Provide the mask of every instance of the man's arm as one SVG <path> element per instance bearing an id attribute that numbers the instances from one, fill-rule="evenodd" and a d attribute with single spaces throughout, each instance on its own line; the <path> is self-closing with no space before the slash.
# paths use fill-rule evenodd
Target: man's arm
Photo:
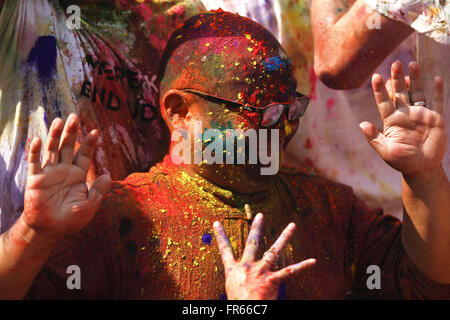
<path id="1" fill-rule="evenodd" d="M 11 228 L 0 236 L 0 299 L 21 299 L 25 296 L 33 281 L 47 260 L 57 241 L 53 241 L 47 237 L 40 234 L 28 226 L 19 218 Z"/>
<path id="2" fill-rule="evenodd" d="M 335 89 L 351 89 L 360 87 L 386 57 L 405 39 L 415 30 L 400 22 L 385 17 L 374 11 L 361 0 L 313 0 L 311 8 L 311 15 L 315 49 L 314 64 L 314 70 L 324 84 Z M 379 27 L 375 24 L 379 21 Z"/>
<path id="3" fill-rule="evenodd" d="M 441 166 L 433 170 L 411 176 L 403 175 L 402 184 L 402 197 L 404 205 L 403 225 L 402 238 L 403 246 L 408 256 L 417 267 L 420 270 L 430 279 L 440 283 L 450 284 L 450 238 L 449 234 L 450 228 L 450 184 L 443 168 Z"/>
<path id="4" fill-rule="evenodd" d="M 86 176 L 90 165 L 98 135 L 96 130 L 91 131 L 81 142 L 78 152 L 74 155 L 74 149 L 79 122 L 78 116 L 71 114 L 68 119 L 64 128 L 61 119 L 54 120 L 49 130 L 48 140 L 44 149 L 43 166 L 40 160 L 41 142 L 37 137 L 31 142 L 28 158 L 28 173 L 25 193 L 24 212 L 12 228 L 0 236 L 0 299 L 20 299 L 24 297 L 55 246 L 65 235 L 74 233 L 80 230 L 90 222 L 101 202 L 104 194 L 109 188 L 111 181 L 108 176 L 102 176 L 96 179 L 89 190 L 86 185 Z"/>

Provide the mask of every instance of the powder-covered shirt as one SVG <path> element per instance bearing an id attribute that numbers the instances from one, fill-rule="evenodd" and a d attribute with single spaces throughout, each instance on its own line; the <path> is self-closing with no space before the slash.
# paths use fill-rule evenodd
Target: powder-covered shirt
<path id="1" fill-rule="evenodd" d="M 289 222 L 296 222 L 297 229 L 287 248 L 280 257 L 279 265 L 283 267 L 310 258 L 318 259 L 315 266 L 292 277 L 280 286 L 279 299 L 405 298 L 450 298 L 450 285 L 441 285 L 426 278 L 411 262 L 402 247 L 401 234 L 402 224 L 396 218 L 382 215 L 382 210 L 369 210 L 353 193 L 351 188 L 325 179 L 312 173 L 284 168 L 268 185 L 264 192 L 246 195 L 223 189 L 214 185 L 183 167 L 174 165 L 168 157 L 146 173 L 134 173 L 123 181 L 115 183 L 92 222 L 79 233 L 69 236 L 57 247 L 35 280 L 27 296 L 28 299 L 60 298 L 65 299 L 225 299 L 224 272 L 212 225 L 215 220 L 222 222 L 238 259 L 242 254 L 251 222 L 244 212 L 244 204 L 249 203 L 254 212 L 264 212 L 264 227 L 259 256 L 270 247 Z M 67 281 L 68 277 L 67 268 L 72 265 L 80 266 L 81 274 L 81 289 L 68 290 Z M 379 266 L 381 273 L 381 289 L 368 289 L 368 279 L 373 272 L 372 265 Z"/>

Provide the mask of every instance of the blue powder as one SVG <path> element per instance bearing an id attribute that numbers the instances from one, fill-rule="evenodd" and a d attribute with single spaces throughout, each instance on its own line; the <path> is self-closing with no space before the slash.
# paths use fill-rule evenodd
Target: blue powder
<path id="1" fill-rule="evenodd" d="M 263 64 L 264 68 L 269 71 L 276 71 L 283 67 L 287 67 L 286 66 L 289 62 L 289 60 L 283 59 L 282 59 L 278 56 L 267 59 Z"/>
<path id="2" fill-rule="evenodd" d="M 208 245 L 211 245 L 212 239 L 212 235 L 209 233 L 205 233 L 202 237 L 202 242 Z"/>
<path id="3" fill-rule="evenodd" d="M 49 82 L 52 78 L 52 77 L 56 72 L 56 68 L 57 46 L 56 40 L 54 36 L 40 36 L 37 40 L 27 59 L 27 63 L 36 65 L 38 72 L 38 76 L 40 81 L 45 84 Z"/>

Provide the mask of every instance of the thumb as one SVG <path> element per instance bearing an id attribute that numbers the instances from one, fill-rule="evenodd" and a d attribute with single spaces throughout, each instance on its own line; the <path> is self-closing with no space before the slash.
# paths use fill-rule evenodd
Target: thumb
<path id="1" fill-rule="evenodd" d="M 386 153 L 386 139 L 384 135 L 379 131 L 376 128 L 372 123 L 366 121 L 359 124 L 359 125 L 363 133 L 366 137 L 368 142 L 383 159 Z"/>

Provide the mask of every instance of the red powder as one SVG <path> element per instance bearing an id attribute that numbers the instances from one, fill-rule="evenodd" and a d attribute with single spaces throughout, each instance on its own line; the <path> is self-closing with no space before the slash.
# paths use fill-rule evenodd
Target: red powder
<path id="1" fill-rule="evenodd" d="M 153 13 L 149 6 L 145 4 L 140 4 L 135 8 L 135 12 L 141 16 L 147 23 L 150 23 L 152 19 L 153 15 Z"/>
<path id="2" fill-rule="evenodd" d="M 313 167 L 313 163 L 311 159 L 308 157 L 307 157 L 304 162 L 304 163 L 307 168 L 312 167 Z"/>
<path id="3" fill-rule="evenodd" d="M 330 111 L 334 108 L 335 104 L 335 100 L 331 98 L 329 98 L 328 100 L 327 98 L 326 107 L 328 111 Z"/>
<path id="4" fill-rule="evenodd" d="M 317 98 L 316 93 L 316 87 L 317 77 L 315 74 L 313 67 L 311 67 L 310 70 L 310 75 L 311 89 L 309 94 L 308 95 L 311 100 L 315 100 Z"/>
<path id="5" fill-rule="evenodd" d="M 304 146 L 306 149 L 310 149 L 312 148 L 312 144 L 310 139 L 308 138 L 307 138 L 304 144 Z"/>

